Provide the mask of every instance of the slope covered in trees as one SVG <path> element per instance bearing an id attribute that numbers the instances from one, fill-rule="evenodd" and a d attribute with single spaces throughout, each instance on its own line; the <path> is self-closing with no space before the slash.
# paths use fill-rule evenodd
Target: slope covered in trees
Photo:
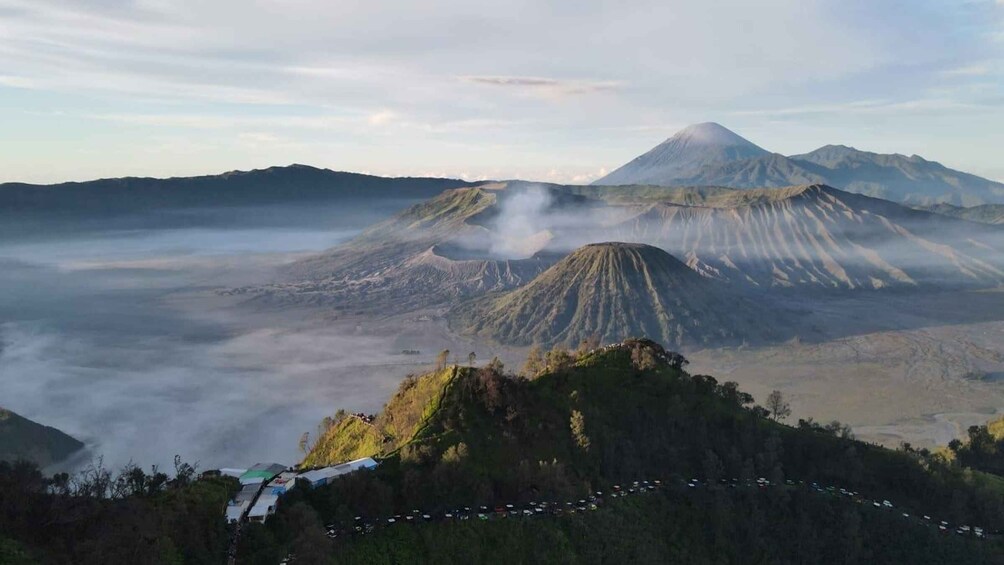
<path id="1" fill-rule="evenodd" d="M 27 462 L 0 462 L 0 563 L 25 563 L 95 565 L 171 564 L 186 563 L 211 565 L 224 562 L 229 535 L 223 515 L 226 504 L 240 486 L 235 479 L 223 477 L 196 479 L 195 468 L 176 459 L 175 475 L 171 477 L 155 469 L 149 474 L 131 465 L 114 474 L 98 462 L 76 475 L 59 474 L 45 478 L 34 464 Z"/>
<path id="2" fill-rule="evenodd" d="M 859 562 L 867 557 L 889 561 L 940 562 L 951 554 L 959 562 L 995 562 L 1001 554 L 993 538 L 975 543 L 937 535 L 937 529 L 894 521 L 852 501 L 810 499 L 797 488 L 747 496 L 726 486 L 733 477 L 741 483 L 763 476 L 773 484 L 820 482 L 895 501 L 897 512 L 938 516 L 956 523 L 982 524 L 990 532 L 1004 527 L 1004 497 L 998 480 L 912 451 L 896 452 L 841 436 L 839 427 L 804 425 L 794 428 L 775 421 L 732 383 L 719 383 L 712 377 L 686 374 L 683 359 L 648 341 L 630 341 L 577 355 L 549 355 L 545 366 L 534 366 L 522 377 L 505 374 L 497 364 L 483 368 L 449 368 L 407 383 L 385 409 L 413 430 L 392 440 L 377 470 L 342 478 L 323 488 L 295 493 L 273 522 L 248 530 L 242 554 L 252 562 L 267 562 L 291 550 L 299 556 L 320 545 L 333 562 L 421 562 L 534 561 L 534 555 L 568 563 L 633 559 L 639 562 L 772 562 L 795 559 L 822 562 Z M 696 476 L 711 487 L 699 498 L 675 491 L 581 515 L 540 522 L 433 523 L 328 542 L 321 523 L 351 530 L 355 516 L 374 518 L 418 510 L 435 514 L 466 506 L 576 499 L 632 480 Z M 325 446 L 363 455 L 365 443 L 335 427 Z"/>

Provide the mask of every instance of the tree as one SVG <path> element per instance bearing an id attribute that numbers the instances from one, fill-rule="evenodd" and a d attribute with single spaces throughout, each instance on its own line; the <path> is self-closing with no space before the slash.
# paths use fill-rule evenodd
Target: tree
<path id="1" fill-rule="evenodd" d="M 535 344 L 530 349 L 522 370 L 522 374 L 526 377 L 530 379 L 534 378 L 544 371 L 546 367 L 544 361 L 543 353 L 541 347 Z"/>
<path id="2" fill-rule="evenodd" d="M 589 437 L 585 434 L 585 423 L 583 414 L 577 410 L 573 410 L 570 417 L 570 428 L 574 439 L 577 445 L 584 451 L 588 451 L 591 444 Z"/>
<path id="3" fill-rule="evenodd" d="M 766 407 L 775 421 L 785 420 L 791 413 L 790 405 L 784 398 L 782 394 L 779 390 L 774 390 L 767 396 Z"/>
<path id="4" fill-rule="evenodd" d="M 503 374 L 504 370 L 504 365 L 500 359 L 496 355 L 486 366 L 487 369 L 499 375 Z"/>
<path id="5" fill-rule="evenodd" d="M 667 352 L 666 357 L 667 361 L 671 368 L 678 370 L 682 370 L 683 367 L 689 364 L 688 360 L 678 353 L 674 352 Z"/>
<path id="6" fill-rule="evenodd" d="M 572 367 L 574 359 L 568 351 L 560 347 L 556 347 L 546 353 L 545 362 L 547 370 L 557 373 L 566 371 Z"/>
<path id="7" fill-rule="evenodd" d="M 444 349 L 437 355 L 436 360 L 436 364 L 437 370 L 443 370 L 447 365 L 449 360 L 450 352 L 448 349 Z"/>
<path id="8" fill-rule="evenodd" d="M 309 563 L 326 563 L 330 558 L 332 550 L 331 542 L 325 534 L 322 523 L 315 510 L 303 502 L 296 502 L 289 510 L 286 516 L 286 521 L 290 531 L 294 533 L 292 549 L 298 562 Z"/>
<path id="9" fill-rule="evenodd" d="M 468 447 L 465 443 L 461 442 L 451 446 L 444 451 L 441 460 L 445 463 L 459 463 L 469 455 Z"/>
<path id="10" fill-rule="evenodd" d="M 468 354 L 468 358 L 469 366 L 473 366 L 475 362 L 477 357 L 475 351 L 474 353 L 473 351 Z"/>
<path id="11" fill-rule="evenodd" d="M 299 443 L 299 448 L 301 452 L 305 455 L 309 454 L 310 448 L 310 432 L 304 432 L 301 436 Z"/>

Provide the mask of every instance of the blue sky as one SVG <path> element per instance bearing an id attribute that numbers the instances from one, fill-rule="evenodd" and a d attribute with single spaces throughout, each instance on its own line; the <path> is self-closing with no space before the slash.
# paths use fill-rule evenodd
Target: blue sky
<path id="1" fill-rule="evenodd" d="M 919 155 L 1004 181 L 1004 0 L 917 0 L 617 1 L 337 0 L 0 0 L 0 181 L 46 182 L 129 175 L 188 175 L 298 163 L 385 175 L 430 175 L 588 182 L 650 148 L 689 123 L 716 120 L 767 149 L 788 154 L 808 151 L 827 143 L 842 143 L 869 150 Z"/>

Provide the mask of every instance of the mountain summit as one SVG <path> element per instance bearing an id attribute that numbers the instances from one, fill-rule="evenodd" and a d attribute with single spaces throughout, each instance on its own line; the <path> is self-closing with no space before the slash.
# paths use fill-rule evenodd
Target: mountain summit
<path id="1" fill-rule="evenodd" d="M 845 145 L 826 145 L 809 153 L 787 156 L 767 151 L 716 123 L 704 123 L 688 127 L 649 151 L 593 183 L 597 185 L 709 186 L 739 188 L 774 188 L 810 184 L 824 184 L 848 191 L 916 206 L 927 206 L 942 203 L 964 206 L 1004 203 L 1004 184 L 952 169 L 917 155 L 882 154 L 859 150 Z"/>
<path id="2" fill-rule="evenodd" d="M 769 152 L 717 123 L 708 122 L 688 126 L 651 150 L 595 182 L 600 185 L 639 184 L 662 184 L 663 179 L 687 177 L 697 174 L 704 166 L 761 157 L 769 154 Z"/>
<path id="3" fill-rule="evenodd" d="M 778 337 L 771 326 L 784 313 L 767 311 L 722 283 L 702 277 L 682 262 L 659 248 L 643 244 L 610 242 L 586 245 L 570 254 L 523 287 L 502 295 L 491 295 L 455 309 L 451 316 L 451 325 L 463 333 L 477 334 L 500 342 L 524 345 L 534 343 L 549 345 L 560 343 L 574 345 L 592 336 L 611 342 L 638 335 L 649 336 L 674 347 L 770 340 Z"/>

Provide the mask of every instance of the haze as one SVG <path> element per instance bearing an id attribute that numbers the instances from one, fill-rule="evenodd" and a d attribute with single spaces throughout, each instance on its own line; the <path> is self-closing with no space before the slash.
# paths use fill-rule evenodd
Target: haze
<path id="1" fill-rule="evenodd" d="M 270 316 L 231 310 L 207 289 L 269 279 L 275 266 L 348 239 L 376 217 L 369 211 L 314 207 L 279 207 L 267 226 L 252 228 L 219 219 L 250 214 L 251 210 L 188 210 L 186 223 L 202 218 L 195 226 L 153 229 L 98 229 L 83 226 L 68 237 L 33 233 L 0 241 L 0 392 L 4 406 L 73 434 L 88 445 L 70 466 L 101 456 L 114 468 L 130 461 L 169 468 L 174 453 L 203 466 L 249 465 L 260 459 L 296 460 L 298 437 L 331 412 L 332 400 L 359 409 L 377 410 L 407 368 L 380 370 L 380 363 L 400 364 L 389 341 L 333 325 L 314 323 L 301 312 Z M 119 220 L 123 225 L 150 223 L 136 216 Z"/>

